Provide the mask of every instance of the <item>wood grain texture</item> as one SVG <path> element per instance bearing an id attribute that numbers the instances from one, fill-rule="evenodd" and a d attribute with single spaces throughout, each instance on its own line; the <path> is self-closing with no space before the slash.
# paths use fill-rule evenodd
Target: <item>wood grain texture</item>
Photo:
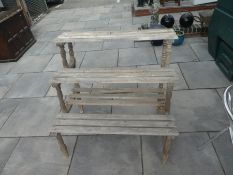
<path id="1" fill-rule="evenodd" d="M 125 31 L 118 31 L 108 32 L 102 31 L 82 32 L 65 32 L 57 37 L 54 42 L 68 42 L 87 41 L 95 41 L 124 40 L 142 41 L 157 40 L 165 40 L 169 39 L 172 40 L 177 39 L 177 36 L 173 29 L 148 29 L 150 30 L 145 30 Z"/>

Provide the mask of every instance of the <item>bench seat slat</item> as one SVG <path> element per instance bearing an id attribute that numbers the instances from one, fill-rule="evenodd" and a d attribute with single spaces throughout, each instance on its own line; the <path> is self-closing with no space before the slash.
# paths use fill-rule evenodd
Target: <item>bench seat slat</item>
<path id="1" fill-rule="evenodd" d="M 56 133 L 60 133 L 64 135 L 92 135 L 103 134 L 130 135 L 143 135 L 162 136 L 178 136 L 178 132 L 177 129 L 173 128 L 139 128 L 113 127 L 97 127 L 75 126 L 57 126 L 53 128 L 52 127 L 51 134 Z"/>
<path id="2" fill-rule="evenodd" d="M 68 119 L 76 120 L 74 119 L 91 120 L 119 120 L 142 121 L 175 121 L 174 117 L 169 115 L 134 115 L 116 114 L 84 114 L 66 113 L 61 113 L 57 115 L 57 119 L 70 120 Z"/>
<path id="3" fill-rule="evenodd" d="M 152 100 L 144 99 L 140 100 L 124 99 L 125 100 L 119 99 L 112 99 L 114 100 L 106 99 L 83 99 L 79 100 L 75 99 L 76 100 L 71 99 L 67 99 L 66 102 L 67 104 L 72 105 L 93 105 L 97 106 L 101 105 L 108 106 L 164 106 L 165 102 L 164 100 L 159 102 L 156 99 Z"/>
<path id="4" fill-rule="evenodd" d="M 116 120 L 83 120 L 81 119 L 77 120 L 68 119 L 70 120 L 57 119 L 56 122 L 56 126 L 88 126 L 111 127 L 131 127 L 136 128 L 134 127 L 151 128 L 175 128 L 175 124 L 174 121 L 142 121 L 144 120 L 139 121 L 135 121 L 129 120 L 131 121 L 125 120 L 120 120 L 122 121 Z"/>

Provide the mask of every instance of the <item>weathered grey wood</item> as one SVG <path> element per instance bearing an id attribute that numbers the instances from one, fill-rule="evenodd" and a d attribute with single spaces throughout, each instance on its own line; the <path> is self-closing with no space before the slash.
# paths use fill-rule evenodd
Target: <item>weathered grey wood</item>
<path id="1" fill-rule="evenodd" d="M 147 30 L 142 30 L 128 31 L 124 31 L 106 32 L 102 31 L 82 32 L 65 32 L 57 37 L 54 42 L 65 42 L 84 41 L 100 41 L 119 40 L 129 40 L 138 41 L 157 40 L 170 40 L 177 39 L 177 36 L 173 29 L 151 29 Z"/>
<path id="2" fill-rule="evenodd" d="M 60 133 L 57 133 L 56 137 L 59 145 L 60 147 L 61 152 L 63 153 L 66 158 L 69 158 L 69 154 L 66 144 L 65 144 L 63 139 Z"/>
<path id="3" fill-rule="evenodd" d="M 161 63 L 161 67 L 168 67 L 170 65 L 171 59 L 171 53 L 172 49 L 171 51 L 172 41 L 170 40 L 164 40 L 163 45 L 162 54 Z"/>
<path id="4" fill-rule="evenodd" d="M 164 140 L 163 151 L 163 155 L 162 162 L 165 163 L 167 162 L 170 149 L 171 143 L 171 136 L 166 136 Z"/>
<path id="5" fill-rule="evenodd" d="M 56 89 L 58 98 L 59 100 L 60 107 L 62 112 L 67 113 L 69 112 L 69 109 L 66 105 L 64 100 L 63 95 L 61 88 L 61 84 L 57 83 L 59 84 L 56 83 L 53 83 L 52 86 L 53 87 Z"/>
<path id="6" fill-rule="evenodd" d="M 155 93 L 153 94 L 159 93 L 163 94 L 165 91 L 164 89 L 156 88 L 74 88 L 73 91 L 73 93 L 79 92 L 95 94 L 126 94 L 124 93 L 132 94 L 136 94 L 141 95 L 139 94 Z"/>
<path id="7" fill-rule="evenodd" d="M 172 93 L 174 86 L 174 84 L 167 84 L 166 93 L 165 107 L 165 111 L 168 113 L 170 113 L 170 107 L 171 103 Z"/>
<path id="8" fill-rule="evenodd" d="M 69 66 L 69 68 L 75 68 L 76 64 L 76 60 L 74 55 L 73 46 L 72 42 L 69 42 L 68 45 L 70 59 Z"/>
<path id="9" fill-rule="evenodd" d="M 147 121 L 175 121 L 174 117 L 169 115 L 134 115 L 116 114 L 85 114 L 67 113 L 61 113 L 57 115 L 57 119 L 70 120 L 68 119 L 76 120 L 74 119 L 80 120 L 78 119 L 87 120 L 120 120 L 137 121 L 142 121 L 140 120 Z"/>
<path id="10" fill-rule="evenodd" d="M 156 99 L 152 100 L 142 99 L 144 100 L 138 100 L 126 99 L 122 100 L 116 99 L 111 100 L 99 99 L 84 99 L 78 100 L 69 99 L 68 101 L 67 99 L 67 104 L 74 105 L 86 105 L 105 106 L 105 105 L 108 106 L 164 106 L 165 104 L 165 99 L 162 101 L 158 102 Z"/>
<path id="11" fill-rule="evenodd" d="M 60 50 L 60 54 L 62 59 L 62 63 L 64 68 L 69 68 L 69 66 L 66 58 L 65 43 L 57 43 L 57 47 L 58 46 Z"/>
<path id="12" fill-rule="evenodd" d="M 70 119 L 57 119 L 56 122 L 56 126 L 78 126 L 76 127 L 83 126 L 90 126 L 109 127 L 130 127 L 137 128 L 135 127 L 146 128 L 176 128 L 174 121 L 146 121 L 142 120 L 138 121 L 134 120 L 135 121 L 129 120 L 130 121 L 126 120 L 96 120 Z"/>
<path id="13" fill-rule="evenodd" d="M 112 127 L 97 127 L 91 126 L 93 127 L 82 126 L 76 127 L 78 126 L 57 126 L 53 128 L 52 127 L 51 133 L 61 133 L 65 135 L 92 135 L 101 134 L 110 135 L 114 134 L 119 135 L 142 135 L 161 136 L 178 136 L 178 134 L 177 129 L 173 128 L 140 128 Z"/>

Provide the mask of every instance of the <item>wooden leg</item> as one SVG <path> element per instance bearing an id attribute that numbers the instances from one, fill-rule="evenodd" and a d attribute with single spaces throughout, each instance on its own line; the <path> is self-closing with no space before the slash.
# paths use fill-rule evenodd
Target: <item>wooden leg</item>
<path id="1" fill-rule="evenodd" d="M 64 113 L 68 113 L 70 109 L 68 108 L 67 107 L 65 103 L 63 98 L 63 94 L 61 88 L 61 84 L 57 83 L 53 83 L 52 86 L 53 87 L 56 89 L 58 98 L 59 100 L 60 107 L 62 112 Z"/>
<path id="2" fill-rule="evenodd" d="M 161 67 L 169 67 L 171 59 L 171 50 L 172 42 L 169 40 L 164 40 L 163 42 L 162 57 L 161 63 Z"/>
<path id="3" fill-rule="evenodd" d="M 163 150 L 163 155 L 162 162 L 165 163 L 167 162 L 170 148 L 171 142 L 171 136 L 166 136 L 164 141 Z"/>
<path id="4" fill-rule="evenodd" d="M 76 60 L 74 56 L 73 45 L 71 42 L 69 43 L 68 44 L 69 53 L 70 57 L 69 68 L 75 68 L 76 66 Z"/>
<path id="5" fill-rule="evenodd" d="M 68 157 L 69 159 L 69 153 L 66 145 L 65 144 L 63 139 L 60 133 L 59 134 L 58 132 L 56 137 L 61 151 L 67 159 Z"/>
<path id="6" fill-rule="evenodd" d="M 60 49 L 60 53 L 62 60 L 63 68 L 69 68 L 69 66 L 66 58 L 65 43 L 57 43 L 57 45 Z"/>

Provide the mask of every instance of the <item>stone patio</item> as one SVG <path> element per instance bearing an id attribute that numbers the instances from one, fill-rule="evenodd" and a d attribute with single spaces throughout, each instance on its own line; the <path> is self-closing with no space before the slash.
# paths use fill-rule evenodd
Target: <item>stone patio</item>
<path id="1" fill-rule="evenodd" d="M 55 138 L 49 136 L 49 130 L 57 113 L 59 112 L 58 101 L 50 82 L 54 72 L 59 71 L 62 67 L 58 49 L 53 41 L 55 37 L 65 31 L 92 31 L 99 30 L 104 31 L 137 29 L 143 21 L 148 20 L 148 17 L 132 18 L 130 11 L 130 0 L 122 0 L 119 4 L 112 0 L 90 0 L 86 1 L 72 0 L 67 0 L 61 7 L 49 13 L 31 29 L 36 37 L 37 41 L 24 55 L 18 62 L 6 63 L 0 63 L 0 175 L 7 175 L 96 175 L 223 175 L 233 175 L 233 146 L 230 140 L 229 133 L 224 134 L 213 143 L 208 145 L 202 150 L 198 150 L 197 147 L 228 125 L 228 120 L 222 102 L 222 95 L 225 88 L 231 84 L 224 76 L 208 53 L 207 48 L 207 38 L 188 38 L 182 46 L 172 48 L 172 66 L 179 73 L 180 79 L 177 83 L 173 96 L 171 113 L 176 118 L 180 135 L 174 140 L 167 164 L 161 164 L 161 144 L 162 138 L 158 137 L 124 136 L 66 136 L 65 141 L 71 154 L 70 159 L 65 159 L 60 151 Z M 152 47 L 149 42 L 95 42 L 91 43 L 75 43 L 74 48 L 78 67 L 103 67 L 132 66 L 153 68 L 159 66 L 161 55 L 161 47 Z M 155 112 L 154 108 L 94 107 L 84 107 L 90 113 L 124 113 L 147 114 Z M 67 93 L 71 87 L 63 87 Z M 148 84 L 144 86 L 151 87 L 152 85 Z M 73 112 L 79 110 L 74 108 Z M 143 86 L 136 84 L 134 86 Z"/>

